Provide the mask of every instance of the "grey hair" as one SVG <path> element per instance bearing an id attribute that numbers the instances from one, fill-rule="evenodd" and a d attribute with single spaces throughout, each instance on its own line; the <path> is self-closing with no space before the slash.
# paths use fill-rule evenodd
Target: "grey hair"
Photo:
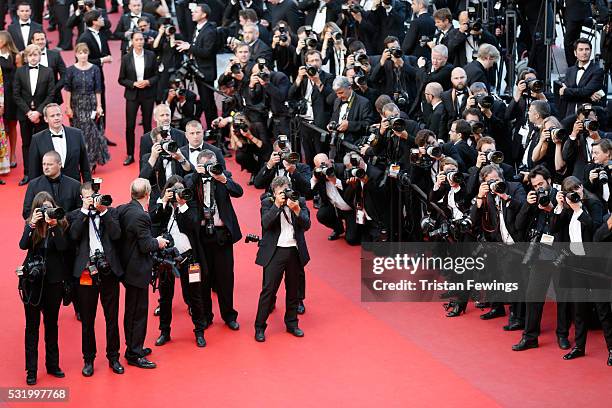
<path id="1" fill-rule="evenodd" d="M 445 57 L 446 58 L 448 58 L 448 47 L 443 44 L 439 44 L 435 46 L 434 46 L 432 50 L 432 53 L 435 52 Z"/>
<path id="2" fill-rule="evenodd" d="M 332 87 L 334 91 L 336 91 L 340 89 L 346 89 L 351 88 L 351 84 L 348 78 L 344 76 L 339 76 L 334 79 Z"/>
<path id="3" fill-rule="evenodd" d="M 469 87 L 470 91 L 470 92 L 475 93 L 481 90 L 487 91 L 488 94 L 488 89 L 486 85 L 482 82 L 475 82 Z"/>
<path id="4" fill-rule="evenodd" d="M 151 185 L 148 179 L 140 178 L 136 178 L 138 179 L 133 180 L 130 186 L 131 198 L 137 200 L 146 197 L 146 195 L 151 193 Z"/>
<path id="5" fill-rule="evenodd" d="M 197 163 L 200 163 L 201 159 L 204 158 L 208 159 L 215 158 L 216 160 L 216 156 L 215 153 L 211 150 L 207 149 L 203 149 L 198 155 L 197 158 Z"/>
<path id="6" fill-rule="evenodd" d="M 443 89 L 442 85 L 437 82 L 431 82 L 426 85 L 426 86 L 425 90 L 430 93 L 431 93 L 432 96 L 439 99 L 443 91 Z"/>
<path id="7" fill-rule="evenodd" d="M 478 58 L 483 59 L 487 57 L 492 58 L 498 62 L 500 58 L 500 54 L 498 49 L 494 46 L 490 44 L 484 43 L 479 47 L 478 54 Z"/>
<path id="8" fill-rule="evenodd" d="M 291 183 L 289 178 L 285 176 L 276 176 L 272 181 L 270 185 L 270 189 L 273 193 L 276 188 L 287 185 L 287 186 L 291 186 Z"/>

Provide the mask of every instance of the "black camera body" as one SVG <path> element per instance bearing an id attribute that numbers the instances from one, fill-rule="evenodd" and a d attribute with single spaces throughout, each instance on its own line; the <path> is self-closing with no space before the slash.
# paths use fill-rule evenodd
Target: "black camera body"
<path id="1" fill-rule="evenodd" d="M 490 151 L 486 153 L 486 162 L 487 164 L 491 164 L 491 163 L 499 165 L 500 164 L 504 161 L 504 156 L 503 152 L 499 151 Z"/>
<path id="2" fill-rule="evenodd" d="M 198 164 L 199 167 L 203 167 L 205 171 L 205 175 L 211 176 L 212 175 L 221 175 L 223 172 L 223 168 L 221 164 L 217 163 L 210 163 L 208 164 Z"/>
<path id="3" fill-rule="evenodd" d="M 103 195 L 99 193 L 101 186 L 101 184 L 103 180 L 100 178 L 94 178 L 92 181 L 92 189 L 95 193 L 91 195 L 94 200 L 94 202 L 99 201 L 100 204 L 107 207 L 111 205 L 113 201 L 111 195 Z"/>
<path id="4" fill-rule="evenodd" d="M 39 208 L 44 218 L 45 214 L 46 215 L 51 219 L 60 220 L 64 218 L 66 213 L 65 214 L 65 210 L 61 207 L 56 207 L 54 208 L 43 205 L 43 206 Z"/>
<path id="5" fill-rule="evenodd" d="M 178 150 L 178 144 L 172 139 L 166 139 L 161 142 L 162 151 L 159 156 L 165 159 L 170 159 L 171 157 L 171 153 L 176 153 Z"/>
<path id="6" fill-rule="evenodd" d="M 259 242 L 261 239 L 258 235 L 254 234 L 247 234 L 244 242 L 246 243 Z"/>
<path id="7" fill-rule="evenodd" d="M 290 114 L 295 115 L 304 115 L 307 113 L 308 107 L 308 102 L 304 99 L 301 99 L 297 100 L 290 100 L 286 102 L 286 104 L 290 112 Z"/>
<path id="8" fill-rule="evenodd" d="M 333 167 L 331 167 L 324 165 L 320 165 L 322 166 L 317 167 L 314 169 L 314 173 L 315 177 L 319 180 L 324 180 L 328 177 L 332 177 L 335 175 L 335 171 Z"/>
<path id="9" fill-rule="evenodd" d="M 288 40 L 288 36 L 286 27 L 284 23 L 282 23 L 278 25 L 279 36 L 279 40 L 282 42 L 287 42 Z"/>
<path id="10" fill-rule="evenodd" d="M 89 271 L 92 276 L 96 275 L 98 272 L 105 275 L 109 274 L 111 271 L 111 267 L 104 253 L 97 248 L 94 253 L 94 254 L 90 255 L 89 260 L 90 264 L 88 268 Z"/>
<path id="11" fill-rule="evenodd" d="M 602 183 L 608 183 L 609 180 L 611 175 L 612 170 L 610 166 L 611 165 L 599 165 L 593 169 L 598 172 L 598 181 Z"/>
<path id="12" fill-rule="evenodd" d="M 479 105 L 484 109 L 491 109 L 494 103 L 494 99 L 493 96 L 489 95 L 477 95 L 475 99 L 478 104 Z"/>
<path id="13" fill-rule="evenodd" d="M 581 200 L 581 198 L 578 192 L 572 191 L 574 192 L 562 192 L 563 194 L 570 202 L 575 203 L 579 203 Z"/>
<path id="14" fill-rule="evenodd" d="M 186 259 L 182 257 L 179 251 L 174 245 L 174 240 L 169 232 L 165 232 L 161 236 L 168 241 L 168 243 L 165 248 L 152 252 L 153 266 L 153 273 L 154 277 L 164 272 L 172 272 L 176 277 L 180 277 L 180 274 L 176 266 L 176 265 L 180 264 Z"/>
<path id="15" fill-rule="evenodd" d="M 38 256 L 33 256 L 26 262 L 21 266 L 16 269 L 16 273 L 19 278 L 26 280 L 31 283 L 41 283 L 46 273 L 46 266 L 44 260 L 42 256 L 36 255 Z"/>
<path id="16" fill-rule="evenodd" d="M 306 65 L 306 72 L 308 76 L 313 77 L 317 75 L 318 71 L 318 69 L 314 66 Z"/>
<path id="17" fill-rule="evenodd" d="M 205 229 L 205 233 L 208 237 L 215 235 L 214 217 L 216 210 L 214 207 L 202 207 L 202 222 Z"/>
<path id="18" fill-rule="evenodd" d="M 531 92 L 538 93 L 542 93 L 544 88 L 544 84 L 543 81 L 536 78 L 533 78 L 525 80 L 527 87 Z"/>
<path id="19" fill-rule="evenodd" d="M 345 179 L 349 179 L 353 177 L 360 178 L 360 179 L 365 177 L 366 176 L 366 172 L 363 168 L 357 167 L 356 168 L 348 169 L 345 170 Z"/>
<path id="20" fill-rule="evenodd" d="M 551 202 L 550 191 L 547 190 L 543 188 L 540 188 L 536 190 L 537 203 L 543 207 L 547 207 Z"/>
<path id="21" fill-rule="evenodd" d="M 184 81 L 186 79 L 197 80 L 204 81 L 206 78 L 204 74 L 200 69 L 194 59 L 188 59 L 178 68 L 174 74 L 176 78 L 180 79 L 180 81 Z"/>
<path id="22" fill-rule="evenodd" d="M 391 117 L 386 120 L 388 120 L 390 129 L 391 129 L 396 132 L 402 132 L 406 130 L 407 126 L 407 121 L 402 118 L 398 116 L 399 117 Z"/>
<path id="23" fill-rule="evenodd" d="M 176 202 L 176 197 L 178 197 L 182 199 L 182 200 L 189 201 L 193 199 L 193 193 L 191 189 L 187 188 L 183 188 L 174 186 L 167 191 L 169 191 L 173 193 L 173 198 L 172 196 L 171 202 Z"/>
<path id="24" fill-rule="evenodd" d="M 507 184 L 502 180 L 489 180 L 487 183 L 490 189 L 490 193 L 495 193 L 502 194 L 506 192 L 507 188 Z"/>
<path id="25" fill-rule="evenodd" d="M 446 177 L 448 181 L 457 184 L 461 184 L 464 180 L 464 176 L 462 172 L 452 170 L 445 173 Z"/>
<path id="26" fill-rule="evenodd" d="M 232 123 L 232 129 L 233 129 L 235 133 L 240 134 L 240 131 L 248 131 L 249 127 L 247 123 L 243 120 L 239 119 L 234 119 Z"/>
<path id="27" fill-rule="evenodd" d="M 289 200 L 289 199 L 293 201 L 299 201 L 300 196 L 299 192 L 296 191 L 290 188 L 285 188 L 283 191 L 284 194 L 286 199 Z"/>
<path id="28" fill-rule="evenodd" d="M 565 141 L 569 138 L 569 134 L 566 129 L 560 128 L 555 128 L 553 127 L 549 129 L 551 136 L 551 138 L 547 140 L 549 142 L 547 143 L 551 143 L 555 144 L 553 138 L 555 138 L 561 142 L 561 143 L 565 143 Z"/>

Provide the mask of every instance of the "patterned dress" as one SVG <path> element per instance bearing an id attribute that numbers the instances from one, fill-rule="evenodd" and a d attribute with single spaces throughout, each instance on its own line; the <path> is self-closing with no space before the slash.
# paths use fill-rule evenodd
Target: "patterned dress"
<path id="1" fill-rule="evenodd" d="M 9 142 L 4 126 L 4 120 L 2 116 L 0 116 L 0 174 L 6 174 L 10 172 L 10 149 Z M 5 104 L 4 91 L 4 84 L 2 72 L 0 69 L 0 101 L 3 105 Z"/>
<path id="2" fill-rule="evenodd" d="M 96 94 L 101 92 L 102 86 L 100 68 L 92 64 L 90 68 L 84 70 L 79 68 L 75 65 L 69 67 L 66 72 L 64 89 L 71 93 L 71 108 L 73 112 L 73 117 L 70 122 L 72 126 L 82 130 L 85 140 L 89 162 L 91 166 L 105 164 L 110 158 L 106 139 L 103 133 L 102 128 L 92 117 L 92 113 L 96 111 L 97 104 L 96 99 Z"/>

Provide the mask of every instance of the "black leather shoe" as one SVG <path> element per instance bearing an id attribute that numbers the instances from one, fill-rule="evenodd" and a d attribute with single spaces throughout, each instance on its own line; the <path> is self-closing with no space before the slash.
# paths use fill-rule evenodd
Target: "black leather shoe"
<path id="1" fill-rule="evenodd" d="M 57 378 L 63 378 L 65 377 L 65 373 L 58 367 L 57 368 L 49 369 L 47 369 L 47 373 Z"/>
<path id="2" fill-rule="evenodd" d="M 612 349 L 611 351 L 610 349 L 608 358 L 607 360 L 607 364 L 608 366 L 612 366 Z"/>
<path id="3" fill-rule="evenodd" d="M 37 375 L 36 371 L 27 371 L 26 381 L 27 385 L 35 385 L 37 382 Z"/>
<path id="4" fill-rule="evenodd" d="M 143 348 L 143 356 L 145 356 L 145 357 L 151 354 L 152 353 L 152 349 L 150 348 Z"/>
<path id="5" fill-rule="evenodd" d="M 156 368 L 156 364 L 155 363 L 150 361 L 146 358 L 144 357 L 139 357 L 141 358 L 133 359 L 128 359 L 128 365 L 137 366 L 135 367 L 146 369 L 152 369 Z"/>
<path id="6" fill-rule="evenodd" d="M 340 232 L 334 231 L 328 236 L 328 240 L 330 241 L 334 241 L 340 239 L 343 232 Z"/>
<path id="7" fill-rule="evenodd" d="M 446 313 L 446 317 L 457 317 L 459 316 L 466 311 L 467 303 L 465 302 L 461 302 L 463 303 L 453 303 L 452 306 L 452 310 Z"/>
<path id="8" fill-rule="evenodd" d="M 512 350 L 515 351 L 523 351 L 528 349 L 537 348 L 539 347 L 538 341 L 537 339 L 533 340 L 528 340 L 524 337 L 522 337 L 519 343 L 516 344 L 512 346 Z"/>
<path id="9" fill-rule="evenodd" d="M 124 367 L 120 364 L 118 360 L 112 360 L 114 361 L 109 361 L 109 366 L 115 374 L 124 374 Z"/>
<path id="10" fill-rule="evenodd" d="M 118 146 L 116 145 L 118 144 L 114 142 L 107 138 L 106 137 L 107 146 L 112 147 Z"/>
<path id="11" fill-rule="evenodd" d="M 156 346 L 162 346 L 171 340 L 171 339 L 170 335 L 165 333 L 161 333 L 155 343 Z"/>
<path id="12" fill-rule="evenodd" d="M 130 164 L 134 163 L 134 157 L 130 155 L 129 154 L 125 160 L 124 159 L 123 165 L 126 166 L 130 165 Z"/>
<path id="13" fill-rule="evenodd" d="M 196 345 L 199 347 L 204 347 L 206 346 L 206 342 L 203 334 L 204 333 L 200 334 L 199 333 L 195 335 L 196 339 Z"/>
<path id="14" fill-rule="evenodd" d="M 82 375 L 86 377 L 90 377 L 93 375 L 94 371 L 94 369 L 93 362 L 85 362 L 84 366 L 82 370 Z"/>
<path id="15" fill-rule="evenodd" d="M 296 328 L 287 328 L 287 331 L 296 337 L 304 337 L 304 332 L 298 327 L 294 327 Z"/>
<path id="16" fill-rule="evenodd" d="M 503 326 L 503 330 L 506 331 L 513 331 L 520 330 L 524 329 L 524 324 L 519 322 L 513 321 L 515 322 L 509 322 L 508 325 Z"/>
<path id="17" fill-rule="evenodd" d="M 496 318 L 505 316 L 506 314 L 504 309 L 491 309 L 490 311 L 479 316 L 483 320 L 488 320 Z"/>
<path id="18" fill-rule="evenodd" d="M 265 342 L 265 330 L 263 329 L 256 329 L 255 334 L 255 340 L 258 342 Z"/>
<path id="19" fill-rule="evenodd" d="M 571 351 L 563 356 L 564 361 L 565 360 L 570 360 L 581 357 L 585 356 L 585 352 L 584 350 L 577 347 L 574 347 Z"/>
<path id="20" fill-rule="evenodd" d="M 160 314 L 160 306 L 157 306 L 155 310 L 154 311 L 154 316 L 159 316 Z"/>
<path id="21" fill-rule="evenodd" d="M 569 341 L 567 337 L 557 337 L 559 349 L 566 350 L 570 349 L 571 346 Z"/>
<path id="22" fill-rule="evenodd" d="M 18 185 L 21 186 L 28 184 L 30 180 L 28 176 L 24 176 L 19 182 Z"/>
<path id="23" fill-rule="evenodd" d="M 240 327 L 237 321 L 234 320 L 234 321 L 227 322 L 226 324 L 231 330 L 235 331 L 239 330 Z"/>
<path id="24" fill-rule="evenodd" d="M 305 306 L 303 302 L 304 301 L 300 301 L 297 308 L 297 314 L 301 315 L 305 314 L 306 308 L 305 310 Z"/>

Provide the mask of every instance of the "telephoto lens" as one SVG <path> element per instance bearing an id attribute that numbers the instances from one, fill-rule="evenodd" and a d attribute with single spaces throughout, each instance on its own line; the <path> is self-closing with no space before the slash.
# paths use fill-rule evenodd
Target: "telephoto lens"
<path id="1" fill-rule="evenodd" d="M 549 141 L 554 143 L 553 139 L 552 138 L 556 138 L 558 140 L 562 143 L 564 143 L 568 138 L 569 136 L 568 131 L 562 128 L 554 128 L 554 127 L 549 129 L 551 136 L 551 139 L 549 139 Z"/>
<path id="2" fill-rule="evenodd" d="M 438 146 L 433 146 L 431 145 L 427 147 L 426 151 L 427 155 L 431 156 L 432 157 L 438 158 L 442 156 L 442 149 Z"/>
<path id="3" fill-rule="evenodd" d="M 391 117 L 393 118 L 389 118 L 389 122 L 390 128 L 394 131 L 398 132 L 402 132 L 406 130 L 407 124 L 405 120 L 403 118 L 399 117 Z"/>
<path id="4" fill-rule="evenodd" d="M 306 67 L 306 72 L 308 76 L 312 76 L 311 77 L 316 75 L 318 71 L 316 67 L 308 65 Z"/>
<path id="5" fill-rule="evenodd" d="M 173 140 L 170 140 L 162 142 L 162 149 L 169 153 L 176 153 L 178 149 L 178 147 L 177 143 Z"/>
<path id="6" fill-rule="evenodd" d="M 360 168 L 353 168 L 348 171 L 348 178 L 354 177 L 361 178 L 365 177 L 366 173 L 364 169 Z"/>
<path id="7" fill-rule="evenodd" d="M 584 128 L 590 131 L 598 131 L 600 127 L 599 123 L 597 120 L 593 120 L 587 119 L 583 121 L 583 124 Z"/>
<path id="8" fill-rule="evenodd" d="M 491 109 L 494 103 L 494 99 L 493 96 L 489 95 L 478 95 L 476 98 L 477 103 L 484 109 Z"/>
<path id="9" fill-rule="evenodd" d="M 300 196 L 298 192 L 293 190 L 290 188 L 286 188 L 283 192 L 285 195 L 286 199 L 289 199 L 293 201 L 299 201 Z"/>
<path id="10" fill-rule="evenodd" d="M 316 48 L 318 43 L 317 39 L 313 38 L 307 38 L 305 42 L 307 47 L 312 48 Z"/>
<path id="11" fill-rule="evenodd" d="M 545 207 L 549 205 L 551 201 L 549 192 L 543 188 L 540 188 L 536 190 L 537 202 L 540 206 Z"/>
<path id="12" fill-rule="evenodd" d="M 217 163 L 212 163 L 214 164 L 207 164 L 205 167 L 206 173 L 213 175 L 221 175 L 223 172 L 223 168 L 221 164 Z"/>
<path id="13" fill-rule="evenodd" d="M 65 216 L 65 210 L 61 207 L 57 207 L 53 208 L 53 207 L 44 206 L 40 208 L 40 209 L 44 217 L 45 213 L 50 219 L 60 220 L 64 218 Z"/>
<path id="14" fill-rule="evenodd" d="M 394 58 L 401 58 L 403 55 L 401 48 L 397 47 L 393 47 L 389 49 L 391 54 Z"/>
<path id="15" fill-rule="evenodd" d="M 447 179 L 451 182 L 456 184 L 460 184 L 464 181 L 464 177 L 462 172 L 456 171 L 449 171 L 446 175 Z"/>
<path id="16" fill-rule="evenodd" d="M 581 201 L 581 199 L 580 195 L 576 192 L 575 191 L 573 192 L 564 192 L 564 194 L 570 202 L 575 203 L 577 203 Z"/>
<path id="17" fill-rule="evenodd" d="M 501 180 L 490 180 L 488 183 L 491 192 L 495 193 L 502 194 L 506 192 L 507 186 L 505 182 Z"/>
<path id="18" fill-rule="evenodd" d="M 491 151 L 486 154 L 486 156 L 487 162 L 497 164 L 501 164 L 504 160 L 504 154 L 500 151 Z"/>
<path id="19" fill-rule="evenodd" d="M 290 164 L 297 164 L 300 160 L 300 156 L 298 153 L 294 152 L 285 152 L 281 157 L 282 159 Z"/>

